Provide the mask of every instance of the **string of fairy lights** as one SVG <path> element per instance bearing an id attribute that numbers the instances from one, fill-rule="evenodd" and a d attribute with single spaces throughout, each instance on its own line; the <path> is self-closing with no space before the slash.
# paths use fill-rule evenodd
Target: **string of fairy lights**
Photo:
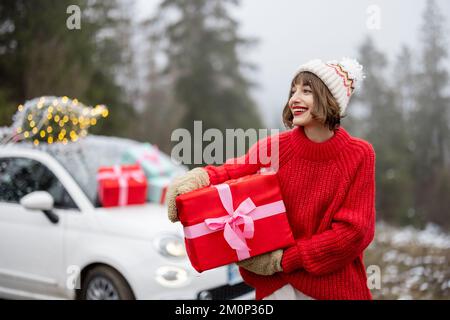
<path id="1" fill-rule="evenodd" d="M 86 136 L 89 128 L 96 125 L 99 118 L 106 118 L 109 114 L 107 107 L 103 105 L 98 105 L 91 107 L 86 106 L 76 99 L 71 99 L 67 97 L 44 96 L 27 101 L 24 105 L 19 105 L 16 113 L 13 118 L 13 126 L 14 133 L 11 140 L 15 142 L 22 140 L 31 140 L 35 146 L 44 143 L 50 144 L 57 143 L 66 144 L 70 142 L 76 142 L 78 139 Z"/>

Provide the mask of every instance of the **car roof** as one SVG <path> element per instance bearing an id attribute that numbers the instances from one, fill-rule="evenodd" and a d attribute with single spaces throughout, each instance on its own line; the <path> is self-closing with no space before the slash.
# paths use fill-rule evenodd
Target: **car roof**
<path id="1" fill-rule="evenodd" d="M 0 145 L 0 151 L 4 151 L 25 154 L 29 155 L 46 153 L 47 155 L 49 150 L 52 151 L 57 148 L 74 149 L 79 147 L 81 142 L 83 147 L 97 146 L 103 143 L 113 144 L 118 145 L 135 146 L 143 143 L 130 139 L 117 137 L 94 135 L 90 135 L 76 142 L 72 142 L 65 145 L 61 143 L 55 143 L 51 145 L 45 144 L 40 145 L 36 146 L 32 142 L 28 141 L 22 141 L 14 143 L 11 143 Z"/>
<path id="2" fill-rule="evenodd" d="M 8 156 L 17 157 L 25 157 L 29 158 L 38 159 L 42 161 L 53 159 L 53 157 L 48 153 L 42 150 L 37 149 L 25 148 L 22 146 L 18 146 L 14 144 L 10 145 L 0 146 L 0 156 L 5 157 L 5 156 L 10 157 Z"/>

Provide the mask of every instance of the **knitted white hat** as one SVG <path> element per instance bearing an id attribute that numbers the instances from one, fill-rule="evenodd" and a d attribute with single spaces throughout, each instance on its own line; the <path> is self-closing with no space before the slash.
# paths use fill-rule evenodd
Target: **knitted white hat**
<path id="1" fill-rule="evenodd" d="M 365 76 L 362 71 L 363 67 L 359 64 L 357 60 L 348 58 L 343 58 L 339 61 L 334 60 L 325 62 L 319 59 L 312 60 L 300 66 L 296 74 L 297 74 L 303 71 L 307 71 L 313 73 L 323 81 L 328 88 L 340 107 L 340 114 L 343 115 L 349 102 L 351 96 L 356 88 L 359 87 L 361 82 Z"/>

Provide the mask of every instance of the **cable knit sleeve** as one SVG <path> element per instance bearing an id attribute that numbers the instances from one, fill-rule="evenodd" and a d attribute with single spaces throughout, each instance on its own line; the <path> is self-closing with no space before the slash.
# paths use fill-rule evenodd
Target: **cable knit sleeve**
<path id="1" fill-rule="evenodd" d="M 284 272 L 289 273 L 302 268 L 311 274 L 318 275 L 327 274 L 342 268 L 358 257 L 373 239 L 375 228 L 375 153 L 372 146 L 368 143 L 357 145 L 364 155 L 359 158 L 359 163 L 356 167 L 356 173 L 349 175 L 350 183 L 341 208 L 335 213 L 331 224 L 331 228 L 308 239 L 298 239 L 295 245 L 285 250 L 282 259 L 282 267 Z"/>
<path id="2" fill-rule="evenodd" d="M 272 153 L 278 152 L 278 145 L 274 145 L 278 142 L 278 134 L 261 139 L 250 148 L 244 156 L 227 160 L 225 164 L 218 166 L 209 165 L 205 167 L 210 179 L 210 184 L 219 184 L 231 179 L 235 179 L 258 172 L 263 167 L 271 167 L 274 163 L 274 158 L 272 158 Z M 275 136 L 277 140 L 275 142 Z"/>

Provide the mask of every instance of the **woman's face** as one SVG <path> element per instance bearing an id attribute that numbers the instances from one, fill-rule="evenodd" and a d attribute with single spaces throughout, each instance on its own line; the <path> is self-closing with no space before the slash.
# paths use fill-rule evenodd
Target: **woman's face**
<path id="1" fill-rule="evenodd" d="M 289 106 L 291 111 L 293 115 L 293 125 L 300 126 L 305 126 L 313 124 L 315 121 L 312 117 L 311 112 L 313 108 L 314 102 L 313 94 L 311 88 L 308 84 L 298 83 L 291 88 L 292 97 L 289 100 Z"/>

